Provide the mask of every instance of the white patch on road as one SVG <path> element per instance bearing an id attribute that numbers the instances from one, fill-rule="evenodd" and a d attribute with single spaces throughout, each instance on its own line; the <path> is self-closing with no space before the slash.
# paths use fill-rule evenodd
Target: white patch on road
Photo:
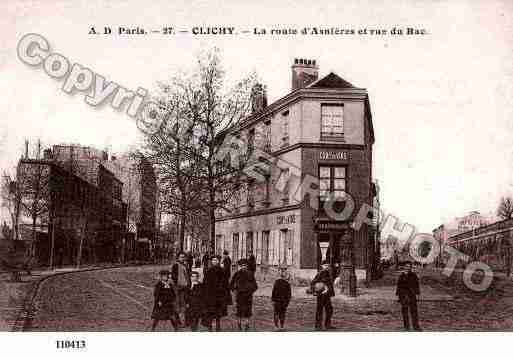
<path id="1" fill-rule="evenodd" d="M 150 311 L 151 309 L 141 302 L 132 297 L 115 287 L 101 280 L 99 282 L 104 286 L 110 289 L 119 295 L 127 299 L 141 307 L 145 309 L 146 310 Z"/>

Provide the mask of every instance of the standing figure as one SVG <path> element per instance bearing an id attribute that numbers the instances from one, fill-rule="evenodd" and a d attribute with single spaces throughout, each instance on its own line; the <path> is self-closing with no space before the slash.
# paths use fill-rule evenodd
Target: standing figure
<path id="1" fill-rule="evenodd" d="M 205 301 L 204 293 L 203 284 L 199 282 L 199 273 L 194 271 L 191 274 L 191 285 L 187 292 L 186 301 L 186 326 L 190 327 L 191 331 L 197 331 L 199 323 L 204 313 L 204 299 Z"/>
<path id="2" fill-rule="evenodd" d="M 312 282 L 312 291 L 317 297 L 315 330 L 322 330 L 323 312 L 325 312 L 324 326 L 326 330 L 333 329 L 337 329 L 331 325 L 331 318 L 333 313 L 333 309 L 331 299 L 335 294 L 333 286 L 333 280 L 330 271 L 330 266 L 329 262 L 325 260 L 322 263 L 320 272 L 315 277 Z"/>
<path id="3" fill-rule="evenodd" d="M 227 293 L 229 289 L 225 271 L 220 267 L 219 258 L 218 256 L 213 256 L 211 260 L 211 265 L 206 272 L 203 280 L 205 300 L 205 308 L 204 323 L 211 332 L 212 330 L 212 324 L 215 319 L 215 327 L 216 331 L 221 331 L 221 326 L 220 322 L 221 318 L 227 316 Z"/>
<path id="4" fill-rule="evenodd" d="M 255 254 L 251 254 L 248 258 L 248 270 L 254 273 L 256 272 L 256 259 L 254 255 Z"/>
<path id="5" fill-rule="evenodd" d="M 399 276 L 397 284 L 396 294 L 401 305 L 403 319 L 404 329 L 409 330 L 410 326 L 409 314 L 411 314 L 411 319 L 414 330 L 421 331 L 418 320 L 417 298 L 420 294 L 419 282 L 417 276 L 413 271 L 412 264 L 410 261 L 407 265 L 407 269 Z"/>
<path id="6" fill-rule="evenodd" d="M 209 264 L 210 258 L 207 252 L 205 252 L 201 259 L 201 264 L 203 268 L 203 278 L 205 278 L 206 273 L 209 267 Z"/>
<path id="7" fill-rule="evenodd" d="M 288 278 L 287 267 L 279 267 L 279 274 L 280 276 L 274 283 L 272 291 L 272 300 L 274 308 L 274 322 L 276 330 L 284 330 L 284 326 L 286 313 L 291 297 L 291 287 Z"/>
<path id="8" fill-rule="evenodd" d="M 154 305 L 151 317 L 154 321 L 150 330 L 154 331 L 160 321 L 165 320 L 170 320 L 175 332 L 178 329 L 175 320 L 176 315 L 175 310 L 175 302 L 176 296 L 173 288 L 170 282 L 170 273 L 166 269 L 159 272 L 160 279 L 155 286 L 154 291 Z"/>
<path id="9" fill-rule="evenodd" d="M 225 271 L 228 278 L 228 280 L 231 276 L 231 269 L 232 263 L 231 259 L 227 250 L 224 250 L 223 252 L 222 263 L 221 263 L 223 268 Z"/>
<path id="10" fill-rule="evenodd" d="M 171 278 L 174 285 L 176 289 L 176 293 L 177 299 L 176 301 L 178 320 L 179 323 L 185 323 L 185 299 L 186 293 L 190 285 L 190 273 L 187 265 L 185 253 L 181 252 L 178 257 L 178 261 L 173 264 L 171 268 Z"/>
<path id="11" fill-rule="evenodd" d="M 252 315 L 252 305 L 253 295 L 258 287 L 255 279 L 254 272 L 248 270 L 248 261 L 242 258 L 238 263 L 239 269 L 232 278 L 230 285 L 231 290 L 235 292 L 236 302 L 236 315 L 238 318 L 238 328 L 245 331 L 249 330 L 249 319 Z"/>

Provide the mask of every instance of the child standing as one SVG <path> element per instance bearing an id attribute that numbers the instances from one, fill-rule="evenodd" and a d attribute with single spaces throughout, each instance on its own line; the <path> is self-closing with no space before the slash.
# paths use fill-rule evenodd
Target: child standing
<path id="1" fill-rule="evenodd" d="M 279 278 L 275 282 L 272 291 L 272 299 L 274 306 L 274 322 L 276 330 L 284 330 L 285 319 L 287 308 L 290 302 L 291 296 L 291 287 L 288 281 L 288 275 L 286 267 L 279 267 Z"/>
<path id="2" fill-rule="evenodd" d="M 170 272 L 166 270 L 159 271 L 160 279 L 154 288 L 154 305 L 151 317 L 153 320 L 151 331 L 155 330 L 159 321 L 166 320 L 170 320 L 175 332 L 177 329 L 177 324 L 175 320 L 176 315 L 175 308 L 175 301 L 176 297 L 175 292 L 170 282 Z"/>
<path id="3" fill-rule="evenodd" d="M 200 320 L 204 313 L 204 295 L 203 284 L 199 282 L 199 273 L 194 271 L 191 274 L 191 285 L 186 294 L 186 311 L 185 315 L 186 321 L 186 325 L 191 328 L 192 331 L 197 331 Z"/>
<path id="4" fill-rule="evenodd" d="M 254 273 L 248 270 L 248 261 L 242 258 L 238 263 L 239 269 L 234 275 L 231 281 L 230 286 L 231 290 L 235 292 L 236 298 L 236 314 L 238 318 L 238 326 L 239 330 L 249 331 L 249 319 L 252 315 L 252 304 L 253 294 L 258 288 L 255 278 Z"/>

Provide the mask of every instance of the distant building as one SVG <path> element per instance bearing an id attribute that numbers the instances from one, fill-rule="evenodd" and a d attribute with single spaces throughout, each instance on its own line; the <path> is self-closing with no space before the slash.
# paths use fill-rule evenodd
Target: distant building
<path id="1" fill-rule="evenodd" d="M 75 264 L 80 252 L 81 263 L 110 262 L 122 260 L 123 239 L 126 231 L 126 217 L 127 206 L 122 200 L 122 182 L 102 164 L 102 158 L 83 148 L 76 146 L 54 146 L 55 158 L 52 150 L 46 149 L 42 158 L 38 159 L 23 158 L 18 162 L 17 176 L 23 199 L 31 203 L 37 202 L 37 207 L 41 209 L 36 223 L 35 254 L 40 264 L 49 264 L 52 241 L 54 244 L 54 265 Z M 33 192 L 36 185 L 40 194 L 36 197 Z M 30 240 L 34 240 L 31 235 Z"/>
<path id="2" fill-rule="evenodd" d="M 123 155 L 121 156 L 111 156 L 109 160 L 103 163 L 123 182 L 123 200 L 127 203 L 128 211 L 128 219 L 127 256 L 137 259 L 148 259 L 152 250 L 159 244 L 156 243 L 157 237 L 157 185 L 155 172 L 152 164 L 145 157 L 138 155 Z"/>
<path id="3" fill-rule="evenodd" d="M 433 235 L 435 239 L 439 240 L 443 243 L 447 243 L 450 238 L 458 234 L 478 228 L 489 224 L 493 221 L 492 218 L 485 216 L 481 214 L 477 211 L 471 211 L 470 213 L 464 216 L 454 218 L 453 220 L 443 224 L 433 230 Z"/>

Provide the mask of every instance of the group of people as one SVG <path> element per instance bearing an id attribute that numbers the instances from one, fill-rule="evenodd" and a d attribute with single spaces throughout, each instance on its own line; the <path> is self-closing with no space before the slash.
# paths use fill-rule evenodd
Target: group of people
<path id="1" fill-rule="evenodd" d="M 258 288 L 254 273 L 250 268 L 247 258 L 238 261 L 238 270 L 231 276 L 231 269 L 232 263 L 227 252 L 224 252 L 222 258 L 215 256 L 210 257 L 208 262 L 203 263 L 203 279 L 201 283 L 199 273 L 193 270 L 184 253 L 180 253 L 177 261 L 172 266 L 170 271 L 166 270 L 160 271 L 160 279 L 155 286 L 154 295 L 155 302 L 152 314 L 153 323 L 152 330 L 156 328 L 159 322 L 163 320 L 169 320 L 176 331 L 181 327 L 187 327 L 196 332 L 200 324 L 210 330 L 221 331 L 221 318 L 228 315 L 227 307 L 233 304 L 232 293 L 234 293 L 239 330 L 249 330 L 249 319 L 252 315 L 252 305 L 253 295 Z"/>
<path id="2" fill-rule="evenodd" d="M 235 298 L 236 314 L 238 321 L 238 329 L 246 331 L 250 329 L 250 319 L 252 315 L 253 296 L 258 288 L 255 276 L 255 268 L 250 259 L 242 259 L 237 262 L 238 270 L 232 275 L 231 271 L 232 263 L 226 250 L 222 258 L 218 256 L 211 256 L 208 262 L 203 263 L 203 279 L 201 283 L 199 273 L 193 270 L 184 253 L 179 254 L 177 262 L 173 264 L 170 271 L 164 270 L 160 271 L 160 279 L 155 286 L 152 331 L 163 320 L 169 320 L 175 330 L 185 326 L 196 332 L 201 324 L 210 331 L 221 331 L 221 318 L 228 315 L 227 307 L 233 304 L 232 291 Z M 336 330 L 331 321 L 333 312 L 331 298 L 335 296 L 334 281 L 329 262 L 325 261 L 321 265 L 321 269 L 311 283 L 311 292 L 317 299 L 315 322 L 315 330 Z M 417 311 L 417 298 L 420 293 L 418 279 L 410 264 L 407 271 L 401 274 L 398 280 L 396 294 L 401 304 L 405 330 L 410 330 L 410 316 L 414 330 L 420 330 Z M 273 303 L 275 330 L 284 330 L 286 314 L 292 295 L 287 267 L 279 267 L 279 276 L 273 284 L 271 299 Z"/>

